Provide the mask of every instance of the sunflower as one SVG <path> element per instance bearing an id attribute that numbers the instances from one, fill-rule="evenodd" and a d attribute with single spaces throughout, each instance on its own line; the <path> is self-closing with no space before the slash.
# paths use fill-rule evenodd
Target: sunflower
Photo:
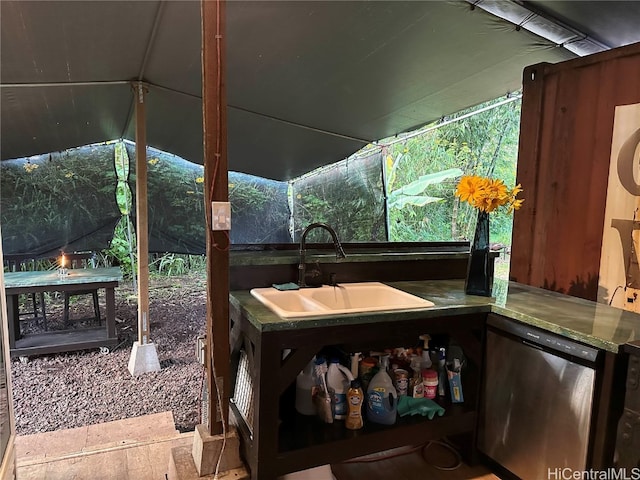
<path id="1" fill-rule="evenodd" d="M 508 213 L 520 208 L 524 200 L 515 198 L 522 190 L 520 183 L 510 191 L 502 180 L 470 175 L 466 175 L 461 178 L 455 191 L 455 195 L 475 208 L 488 213 L 493 211 L 502 206 L 508 205 Z"/>
<path id="2" fill-rule="evenodd" d="M 472 204 L 476 201 L 483 187 L 477 176 L 467 176 L 462 177 L 458 184 L 455 194 L 457 196 L 463 201 L 466 201 Z"/>

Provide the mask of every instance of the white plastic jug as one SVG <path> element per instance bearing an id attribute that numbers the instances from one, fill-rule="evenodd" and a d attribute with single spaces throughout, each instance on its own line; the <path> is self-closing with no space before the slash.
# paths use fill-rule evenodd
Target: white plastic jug
<path id="1" fill-rule="evenodd" d="M 345 419 L 348 412 L 347 398 L 347 393 L 350 387 L 350 383 L 354 378 L 350 370 L 339 363 L 339 359 L 332 359 L 327 372 L 327 383 L 329 387 L 334 389 L 335 410 L 334 415 L 334 419 Z"/>
<path id="2" fill-rule="evenodd" d="M 313 374 L 315 362 L 315 355 L 310 363 L 299 373 L 296 379 L 296 384 L 295 407 L 298 413 L 305 415 L 316 415 L 316 410 L 312 397 L 312 392 L 315 382 Z"/>

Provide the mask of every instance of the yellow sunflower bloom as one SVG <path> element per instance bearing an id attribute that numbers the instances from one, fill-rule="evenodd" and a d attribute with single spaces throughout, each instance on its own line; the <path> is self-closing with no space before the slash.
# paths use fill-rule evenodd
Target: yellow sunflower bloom
<path id="1" fill-rule="evenodd" d="M 481 191 L 482 187 L 479 177 L 475 176 L 463 176 L 458 184 L 455 194 L 457 196 L 463 201 L 470 202 L 468 203 L 473 204 Z"/>
<path id="2" fill-rule="evenodd" d="M 509 212 L 516 210 L 522 205 L 523 200 L 516 198 L 517 194 L 521 192 L 523 187 L 519 184 L 510 191 L 502 180 L 470 175 L 465 175 L 460 180 L 456 189 L 455 194 L 461 201 L 469 203 L 473 207 L 481 211 L 489 213 L 505 205 L 509 206 Z"/>

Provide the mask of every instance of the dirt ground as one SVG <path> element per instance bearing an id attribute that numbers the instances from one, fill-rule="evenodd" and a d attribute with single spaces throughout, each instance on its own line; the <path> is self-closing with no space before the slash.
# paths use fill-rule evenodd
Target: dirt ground
<path id="1" fill-rule="evenodd" d="M 201 400 L 205 371 L 196 358 L 196 338 L 205 331 L 206 299 L 206 279 L 204 273 L 183 276 L 152 276 L 149 289 L 151 338 L 156 348 L 162 371 L 132 377 L 127 368 L 133 342 L 137 337 L 137 306 L 131 281 L 124 281 L 116 290 L 116 321 L 119 344 L 105 355 L 97 349 L 34 357 L 30 357 L 26 363 L 14 358 L 11 363 L 13 391 L 17 434 L 22 435 L 76 427 L 166 411 L 173 411 L 177 429 L 190 432 L 200 422 Z M 46 298 L 49 329 L 62 329 L 63 298 L 53 295 Z M 72 302 L 70 319 L 81 318 L 92 315 L 91 296 Z M 41 327 L 32 322 L 23 321 L 23 329 L 34 331 Z M 104 292 L 100 291 L 101 314 L 105 313 Z M 82 322 L 77 322 L 74 328 L 82 328 Z"/>

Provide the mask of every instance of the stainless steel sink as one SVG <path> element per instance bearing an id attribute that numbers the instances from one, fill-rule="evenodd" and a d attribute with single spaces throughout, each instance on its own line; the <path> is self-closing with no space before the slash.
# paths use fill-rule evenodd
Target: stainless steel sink
<path id="1" fill-rule="evenodd" d="M 319 316 L 325 316 L 348 313 L 420 309 L 434 306 L 433 302 L 424 299 L 378 282 L 366 282 L 362 283 L 347 283 L 334 286 L 324 286 L 317 288 L 306 288 L 298 290 L 280 291 L 273 288 L 256 288 L 251 290 L 252 295 L 281 317 L 288 318 Z"/>

